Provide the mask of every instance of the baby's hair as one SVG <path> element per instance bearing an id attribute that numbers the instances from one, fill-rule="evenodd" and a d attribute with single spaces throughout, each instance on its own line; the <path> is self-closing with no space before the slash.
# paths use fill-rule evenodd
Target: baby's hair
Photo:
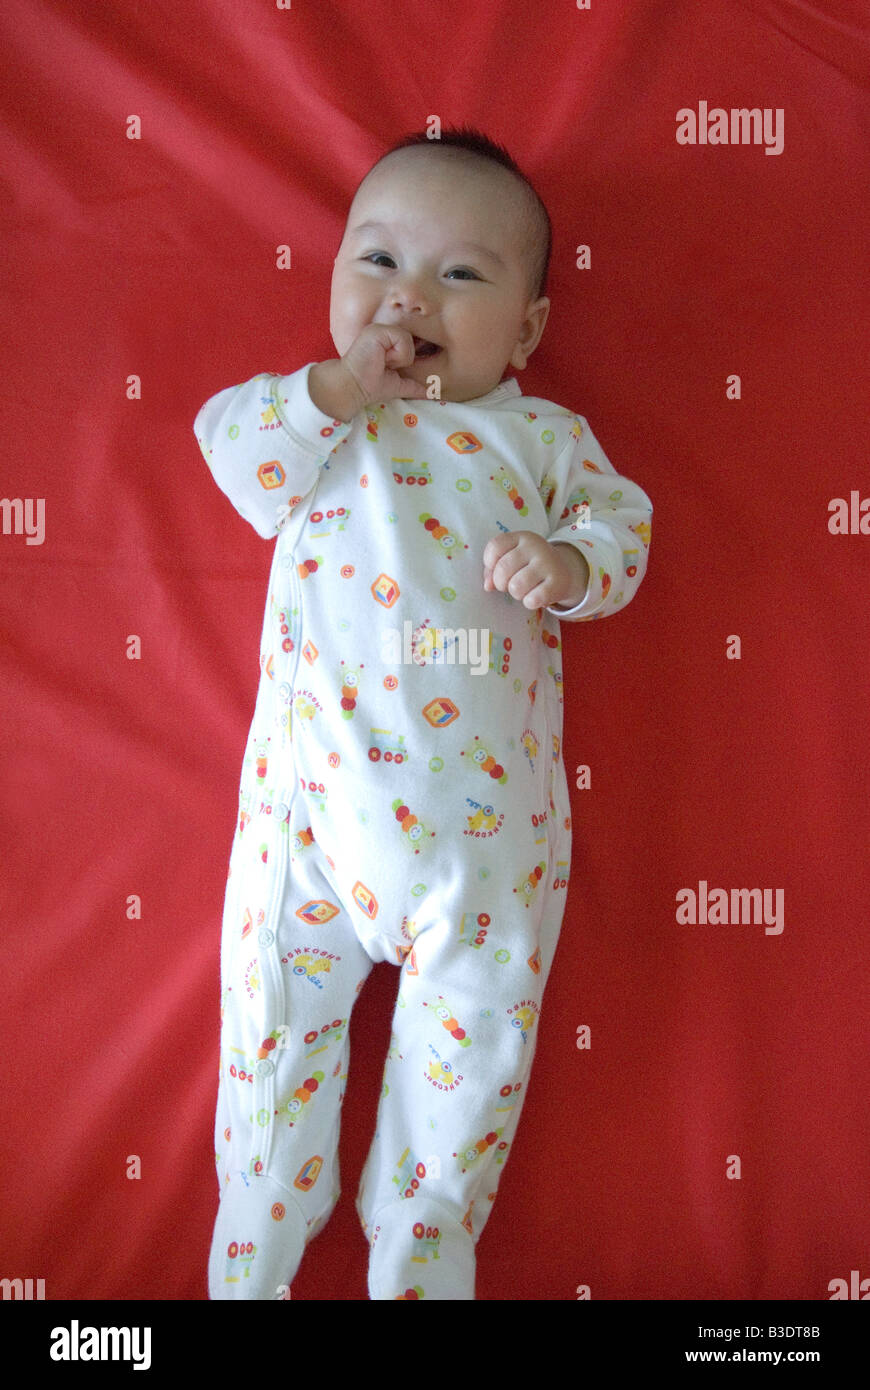
<path id="1" fill-rule="evenodd" d="M 548 276 L 552 242 L 552 227 L 546 207 L 534 187 L 506 149 L 475 128 L 467 125 L 443 130 L 439 139 L 432 139 L 427 131 L 419 131 L 404 136 L 380 157 L 372 168 L 397 150 L 417 146 L 425 146 L 436 149 L 454 149 L 501 166 L 509 171 L 520 181 L 524 194 L 523 222 L 524 252 L 529 268 L 529 292 L 534 299 L 544 295 Z"/>

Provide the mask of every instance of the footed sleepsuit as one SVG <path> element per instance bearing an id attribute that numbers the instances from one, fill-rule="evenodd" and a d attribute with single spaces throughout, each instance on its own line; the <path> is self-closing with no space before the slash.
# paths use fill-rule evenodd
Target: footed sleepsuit
<path id="1" fill-rule="evenodd" d="M 285 1298 L 305 1247 L 328 1219 L 339 1197 L 338 1137 L 349 1055 L 349 1015 L 374 961 L 390 961 L 402 969 L 376 1124 L 355 1204 L 368 1242 L 371 1299 L 474 1299 L 475 1245 L 488 1218 L 526 1095 L 544 992 L 562 922 L 571 854 L 571 811 L 561 748 L 563 703 L 559 620 L 599 619 L 627 605 L 645 574 L 652 507 L 641 487 L 616 474 L 583 418 L 546 400 L 523 397 L 513 377 L 472 401 L 394 400 L 368 407 L 348 424 L 329 419 L 307 393 L 310 365 L 290 375 L 263 375 L 214 395 L 196 415 L 196 438 L 217 484 L 263 538 L 276 538 L 261 638 L 259 690 L 241 775 L 239 815 L 230 853 L 221 945 L 222 1037 L 215 1136 L 220 1198 L 208 1266 L 211 1299 Z M 517 529 L 577 545 L 590 565 L 588 592 L 575 608 L 530 610 L 505 593 L 484 590 L 482 553 L 490 536 Z"/>

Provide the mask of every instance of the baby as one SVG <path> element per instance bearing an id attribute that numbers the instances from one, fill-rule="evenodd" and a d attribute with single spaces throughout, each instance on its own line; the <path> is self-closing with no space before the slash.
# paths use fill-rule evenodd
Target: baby
<path id="1" fill-rule="evenodd" d="M 355 1205 L 369 1245 L 370 1299 L 475 1299 L 475 1247 L 490 1213 L 527 1092 L 542 1002 L 562 923 L 571 854 L 571 809 L 561 747 L 563 705 L 559 622 L 599 619 L 626 607 L 645 574 L 652 505 L 640 487 L 614 471 L 582 416 L 543 399 L 525 397 L 508 369 L 523 369 L 545 330 L 550 223 L 540 199 L 506 152 L 475 131 L 409 136 L 374 165 L 356 191 L 334 266 L 329 324 L 338 358 L 226 388 L 201 407 L 193 429 L 219 488 L 274 550 L 260 648 L 260 685 L 241 776 L 239 817 L 230 855 L 221 947 L 222 1039 L 216 1134 L 220 1200 L 208 1266 L 211 1299 L 285 1299 L 306 1246 L 326 1223 L 340 1195 L 338 1140 L 348 1063 L 350 1014 L 374 961 L 390 961 L 402 969 L 375 1130 Z"/>

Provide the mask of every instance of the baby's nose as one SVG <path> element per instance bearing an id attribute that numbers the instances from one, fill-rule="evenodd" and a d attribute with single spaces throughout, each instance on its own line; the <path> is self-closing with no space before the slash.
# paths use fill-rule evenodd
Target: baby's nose
<path id="1" fill-rule="evenodd" d="M 429 312 L 432 300 L 430 292 L 421 281 L 413 277 L 408 277 L 401 280 L 394 281 L 390 288 L 389 301 L 392 308 L 408 312 L 418 311 L 424 314 Z"/>

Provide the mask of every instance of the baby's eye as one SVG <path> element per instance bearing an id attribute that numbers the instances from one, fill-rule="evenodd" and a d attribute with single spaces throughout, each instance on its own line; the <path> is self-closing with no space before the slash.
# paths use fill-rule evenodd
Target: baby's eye
<path id="1" fill-rule="evenodd" d="M 371 253 L 361 258 L 365 261 L 369 261 L 374 264 L 381 260 L 386 260 L 391 262 L 395 268 L 395 264 L 393 258 L 387 253 Z"/>
<path id="2" fill-rule="evenodd" d="M 452 275 L 457 273 L 461 276 L 473 279 L 478 279 L 477 275 L 472 271 L 467 268 L 459 267 L 448 272 L 448 275 Z"/>

